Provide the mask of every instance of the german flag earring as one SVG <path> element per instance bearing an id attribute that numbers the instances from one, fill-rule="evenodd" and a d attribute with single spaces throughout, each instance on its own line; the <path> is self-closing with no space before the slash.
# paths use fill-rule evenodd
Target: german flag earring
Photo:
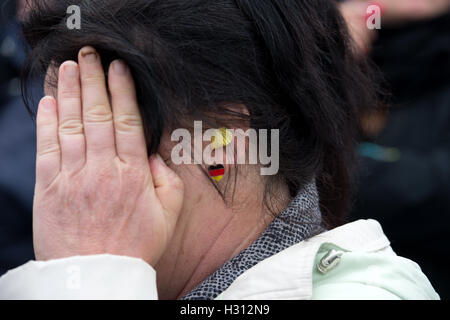
<path id="1" fill-rule="evenodd" d="M 225 169 L 223 165 L 219 164 L 220 165 L 214 165 L 209 167 L 208 172 L 211 178 L 217 182 L 220 182 L 222 179 L 225 173 Z"/>
<path id="2" fill-rule="evenodd" d="M 231 132 L 225 128 L 219 128 L 216 136 L 212 137 L 212 150 L 225 147 L 232 142 L 233 136 Z M 225 167 L 221 164 L 213 165 L 208 168 L 208 172 L 211 178 L 217 182 L 221 181 L 225 173 Z"/>

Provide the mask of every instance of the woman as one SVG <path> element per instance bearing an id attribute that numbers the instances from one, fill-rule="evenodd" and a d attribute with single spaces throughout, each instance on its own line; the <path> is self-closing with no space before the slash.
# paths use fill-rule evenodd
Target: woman
<path id="1" fill-rule="evenodd" d="M 374 105 L 376 95 L 366 68 L 355 62 L 342 18 L 332 1 L 206 0 L 79 1 L 81 29 L 68 29 L 66 11 L 72 1 L 34 1 L 24 26 L 25 33 L 33 49 L 27 70 L 29 76 L 47 74 L 46 89 L 48 96 L 40 101 L 37 118 L 38 149 L 34 217 L 34 246 L 37 260 L 10 272 L 0 279 L 0 297 L 6 298 L 253 299 L 331 299 L 335 298 L 426 299 L 438 298 L 427 279 L 413 262 L 395 255 L 376 221 L 360 221 L 342 226 L 348 206 L 357 119 L 362 108 Z M 225 154 L 223 149 L 231 145 L 238 149 L 238 137 L 218 128 L 269 130 L 271 157 L 279 159 L 276 175 L 261 175 L 261 169 L 270 165 L 263 161 L 253 164 L 234 164 L 238 153 Z M 173 159 L 180 154 L 179 143 L 173 134 L 179 128 L 194 134 L 192 154 L 182 147 L 183 159 L 192 158 L 209 147 L 215 163 L 179 163 Z M 218 131 L 213 140 L 196 145 L 195 121 Z M 250 137 L 243 148 L 249 159 L 254 146 Z M 265 140 L 258 136 L 258 147 Z"/>

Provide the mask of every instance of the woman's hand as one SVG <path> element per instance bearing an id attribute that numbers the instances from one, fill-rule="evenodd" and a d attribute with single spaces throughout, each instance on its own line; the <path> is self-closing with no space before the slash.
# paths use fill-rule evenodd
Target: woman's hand
<path id="1" fill-rule="evenodd" d="M 111 100 L 108 96 L 104 73 L 98 53 L 91 47 L 84 47 L 79 54 L 79 65 L 71 61 L 65 62 L 59 69 L 57 102 L 53 97 L 44 97 L 40 103 L 37 118 L 37 178 L 34 202 L 33 222 L 35 255 L 38 260 L 46 260 L 78 255 L 89 255 L 106 253 L 140 258 L 154 266 L 159 260 L 172 236 L 183 201 L 183 184 L 179 177 L 165 164 L 159 156 L 147 158 L 146 146 L 143 127 L 138 107 L 133 79 L 128 67 L 121 61 L 115 61 L 110 65 L 108 78 Z"/>

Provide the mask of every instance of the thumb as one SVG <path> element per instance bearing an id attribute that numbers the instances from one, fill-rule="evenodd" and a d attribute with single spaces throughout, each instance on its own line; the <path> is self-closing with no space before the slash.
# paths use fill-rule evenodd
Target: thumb
<path id="1" fill-rule="evenodd" d="M 156 195 L 158 198 L 163 208 L 168 216 L 169 221 L 171 225 L 175 225 L 177 219 L 182 206 L 184 193 L 184 183 L 174 171 L 168 167 L 159 154 L 150 156 L 150 168 L 152 176 Z"/>

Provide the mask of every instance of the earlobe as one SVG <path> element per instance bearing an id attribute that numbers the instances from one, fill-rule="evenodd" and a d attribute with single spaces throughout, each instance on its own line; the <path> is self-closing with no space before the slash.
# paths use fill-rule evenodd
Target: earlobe
<path id="1" fill-rule="evenodd" d="M 233 136 L 232 131 L 222 127 L 222 128 L 216 130 L 216 134 L 212 138 L 211 149 L 214 150 L 224 148 L 228 145 L 233 142 Z M 225 173 L 225 167 L 221 163 L 216 165 L 212 165 L 208 168 L 208 172 L 211 178 L 217 182 L 221 181 Z"/>

